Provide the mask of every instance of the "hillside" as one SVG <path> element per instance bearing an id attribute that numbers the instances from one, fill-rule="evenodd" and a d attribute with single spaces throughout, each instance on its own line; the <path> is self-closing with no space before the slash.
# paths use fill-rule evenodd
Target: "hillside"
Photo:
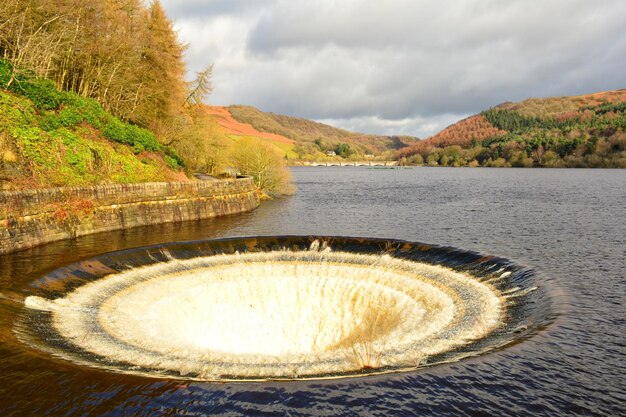
<path id="1" fill-rule="evenodd" d="M 239 122 L 233 118 L 227 107 L 202 105 L 202 110 L 209 118 L 203 123 L 214 126 L 211 136 L 214 138 L 221 137 L 221 146 L 228 148 L 241 146 L 242 143 L 249 141 L 257 141 L 263 143 L 271 148 L 282 160 L 296 159 L 297 155 L 293 152 L 296 145 L 294 140 L 278 134 L 268 133 L 259 131 L 249 124 Z"/>
<path id="2" fill-rule="evenodd" d="M 617 90 L 570 97 L 534 98 L 515 103 L 504 103 L 453 124 L 435 135 L 396 152 L 396 156 L 403 164 L 421 164 L 451 166 L 504 166 L 591 167 L 626 167 L 626 90 Z"/>
<path id="3" fill-rule="evenodd" d="M 263 133 L 277 135 L 294 141 L 297 145 L 294 150 L 300 160 L 325 158 L 327 152 L 334 152 L 341 157 L 362 157 L 366 154 L 372 154 L 378 157 L 388 157 L 392 152 L 405 147 L 415 142 L 415 138 L 409 137 L 370 135 L 351 132 L 317 122 L 301 118 L 265 112 L 250 106 L 237 105 L 228 107 L 229 112 L 236 121 L 250 125 L 258 131 Z"/>
<path id="4" fill-rule="evenodd" d="M 0 59 L 0 189 L 4 190 L 58 186 L 72 186 L 114 182 L 125 183 L 156 181 L 183 180 L 187 178 L 181 169 L 183 163 L 174 150 L 159 143 L 153 133 L 145 129 L 121 121 L 106 111 L 94 100 L 81 97 L 76 94 L 57 90 L 51 81 L 26 75 L 18 75 L 7 89 L 7 85 L 12 73 L 10 65 Z"/>
<path id="5" fill-rule="evenodd" d="M 252 176 L 264 193 L 275 195 L 290 191 L 288 172 L 284 167 L 286 156 L 294 156 L 292 143 L 272 141 L 279 147 L 254 137 L 228 134 L 205 109 L 204 101 L 213 89 L 211 63 L 198 72 L 193 80 L 185 80 L 184 46 L 160 2 L 94 0 L 87 2 L 32 0 L 8 0 L 0 3 L 1 106 L 0 111 L 0 185 L 5 189 L 91 184 L 106 182 L 136 182 L 187 179 L 180 169 L 183 165 L 187 173 L 202 172 L 217 176 L 236 172 Z M 249 162 L 263 160 L 255 165 Z"/>
<path id="6" fill-rule="evenodd" d="M 234 119 L 228 109 L 229 108 L 218 106 L 207 106 L 207 112 L 212 115 L 219 125 L 232 134 L 242 136 L 253 136 L 279 142 L 290 144 L 295 144 L 294 140 L 278 134 L 276 134 L 261 132 L 256 129 L 251 125 L 246 123 L 242 123 Z"/>

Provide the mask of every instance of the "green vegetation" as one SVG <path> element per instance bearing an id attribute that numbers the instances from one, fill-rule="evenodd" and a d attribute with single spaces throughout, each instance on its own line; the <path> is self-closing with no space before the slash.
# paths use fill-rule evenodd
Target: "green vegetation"
<path id="1" fill-rule="evenodd" d="M 604 103 L 595 107 L 586 107 L 585 110 L 590 110 L 594 112 L 599 115 L 604 115 L 611 112 L 619 114 L 620 113 L 624 113 L 626 110 L 626 101 L 622 102 L 614 103 Z"/>
<path id="2" fill-rule="evenodd" d="M 143 128 L 123 122 L 107 112 L 94 100 L 82 97 L 70 92 L 58 91 L 51 81 L 22 73 L 15 76 L 12 83 L 8 85 L 12 70 L 11 64 L 0 59 L 0 180 L 3 188 L 82 185 L 113 181 L 123 183 L 166 180 L 170 170 L 180 169 L 182 161 L 174 150 L 159 143 L 153 133 Z"/>
<path id="3" fill-rule="evenodd" d="M 243 175 L 252 176 L 259 189 L 269 196 L 274 196 L 288 194 L 292 194 L 295 190 L 292 184 L 290 172 L 285 168 L 283 159 L 277 151 L 275 147 L 265 141 L 255 138 L 241 138 L 237 146 L 232 149 L 231 158 L 231 162 L 234 168 Z"/>
<path id="4" fill-rule="evenodd" d="M 211 80 L 212 65 L 199 72 L 195 81 L 188 83 L 184 80 L 185 67 L 182 58 L 185 46 L 179 42 L 175 31 L 158 0 L 146 4 L 140 0 L 117 2 L 94 0 L 87 3 L 77 0 L 54 2 L 43 0 L 8 0 L 0 3 L 0 55 L 2 59 L 0 82 L 4 90 L 31 100 L 38 113 L 37 127 L 48 133 L 61 128 L 73 129 L 84 123 L 101 132 L 107 139 L 130 146 L 135 154 L 145 152 L 162 154 L 170 167 L 174 169 L 185 166 L 190 171 L 203 168 L 192 164 L 199 158 L 189 158 L 190 165 L 182 162 L 186 157 L 207 151 L 197 136 L 196 109 L 212 89 Z"/>
<path id="5" fill-rule="evenodd" d="M 240 142 L 225 135 L 207 113 L 203 101 L 212 90 L 212 66 L 208 65 L 192 82 L 185 81 L 184 46 L 178 39 L 172 24 L 158 0 L 90 1 L 6 0 L 0 3 L 0 182 L 2 189 L 119 182 L 178 180 L 188 178 L 179 170 L 185 168 L 189 174 L 200 170 L 217 176 L 233 165 L 229 157 Z M 283 160 L 278 157 L 277 166 L 281 166 Z"/>
<path id="6" fill-rule="evenodd" d="M 551 167 L 603 167 L 626 168 L 626 100 L 619 92 L 602 93 L 618 101 L 606 101 L 595 96 L 551 99 L 534 99 L 516 104 L 508 103 L 485 111 L 473 118 L 480 118 L 489 123 L 465 121 L 450 127 L 439 134 L 398 155 L 401 164 L 424 164 L 436 166 Z M 482 127 L 478 131 L 460 128 L 461 123 Z"/>
<path id="7" fill-rule="evenodd" d="M 335 148 L 335 154 L 343 158 L 346 158 L 352 155 L 355 152 L 349 147 L 351 146 L 347 143 L 339 143 Z"/>

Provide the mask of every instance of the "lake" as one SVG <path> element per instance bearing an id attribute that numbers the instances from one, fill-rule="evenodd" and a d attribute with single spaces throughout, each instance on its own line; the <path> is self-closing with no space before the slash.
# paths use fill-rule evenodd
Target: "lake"
<path id="1" fill-rule="evenodd" d="M 0 413 L 4 415 L 219 415 L 541 415 L 560 416 L 583 415 L 622 415 L 626 413 L 626 179 L 626 170 L 439 168 L 381 169 L 347 167 L 293 168 L 298 194 L 264 203 L 254 212 L 219 219 L 147 227 L 85 237 L 74 241 L 59 242 L 0 257 L 0 371 Z M 218 384 L 163 380 L 118 374 L 74 365 L 22 345 L 14 336 L 14 320 L 24 307 L 10 299 L 30 295 L 32 281 L 55 268 L 102 252 L 166 242 L 232 236 L 279 235 L 364 236 L 411 240 L 456 247 L 504 257 L 538 270 L 555 299 L 555 322 L 531 338 L 487 355 L 413 372 L 329 381 Z"/>

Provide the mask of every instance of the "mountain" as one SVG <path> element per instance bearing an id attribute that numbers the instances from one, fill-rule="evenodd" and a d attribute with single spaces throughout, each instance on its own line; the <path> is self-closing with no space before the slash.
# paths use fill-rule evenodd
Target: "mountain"
<path id="1" fill-rule="evenodd" d="M 219 123 L 234 134 L 241 131 L 251 133 L 256 130 L 255 136 L 264 137 L 270 140 L 285 143 L 291 142 L 292 146 L 287 155 L 289 159 L 310 160 L 323 158 L 327 157 L 327 153 L 334 152 L 341 157 L 350 157 L 357 158 L 369 154 L 381 158 L 390 157 L 393 152 L 406 147 L 414 143 L 416 138 L 404 136 L 386 136 L 362 134 L 348 131 L 317 122 L 301 118 L 265 112 L 250 106 L 234 105 L 226 108 L 220 108 L 212 107 Z M 238 122 L 240 125 L 233 125 L 232 121 Z"/>
<path id="2" fill-rule="evenodd" d="M 437 134 L 398 151 L 395 156 L 401 163 L 452 166 L 513 166 L 528 167 L 535 166 L 558 167 L 626 167 L 626 90 L 615 90 L 568 97 L 532 98 L 516 103 L 504 103 L 462 120 L 446 128 Z"/>

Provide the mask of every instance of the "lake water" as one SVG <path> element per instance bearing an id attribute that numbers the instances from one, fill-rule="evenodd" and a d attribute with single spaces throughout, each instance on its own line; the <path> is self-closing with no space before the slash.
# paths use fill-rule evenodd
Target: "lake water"
<path id="1" fill-rule="evenodd" d="M 626 415 L 626 170 L 574 170 L 451 168 L 375 169 L 346 167 L 294 168 L 293 172 L 299 191 L 295 196 L 267 202 L 254 212 L 213 220 L 140 228 L 56 243 L 0 257 L 0 415 L 12 415 L 310 415 L 551 415 Z M 271 235 L 279 234 L 363 236 L 413 240 L 468 249 L 501 256 L 537 269 L 552 292 L 558 317 L 556 322 L 527 341 L 475 358 L 414 372 L 362 378 L 304 382 L 216 384 L 161 380 L 117 374 L 74 365 L 24 346 L 14 336 L 13 325 L 23 306 L 11 300 L 30 295 L 32 281 L 56 267 L 112 250 L 172 241 L 232 236 Z"/>

